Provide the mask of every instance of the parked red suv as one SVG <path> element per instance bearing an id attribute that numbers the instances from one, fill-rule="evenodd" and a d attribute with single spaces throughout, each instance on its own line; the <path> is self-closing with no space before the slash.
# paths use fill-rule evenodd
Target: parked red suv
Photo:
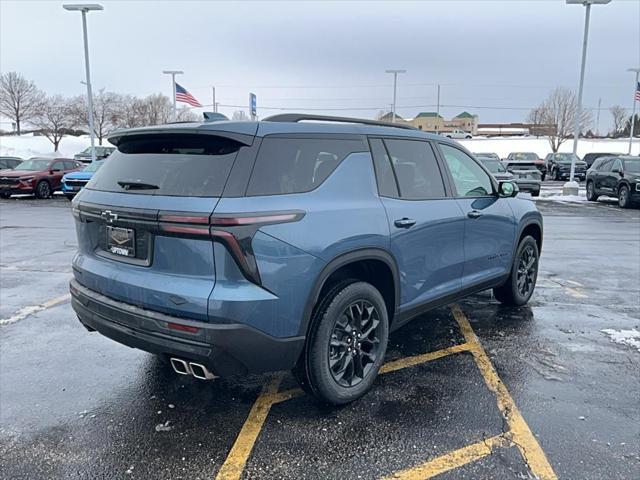
<path id="1" fill-rule="evenodd" d="M 51 196 L 53 192 L 60 189 L 61 185 L 61 180 L 64 174 L 81 169 L 84 165 L 80 162 L 75 160 L 63 158 L 32 158 L 21 163 L 12 170 L 0 170 L 0 197 L 4 198 L 8 198 L 13 194 L 35 194 L 37 198 L 47 198 Z"/>

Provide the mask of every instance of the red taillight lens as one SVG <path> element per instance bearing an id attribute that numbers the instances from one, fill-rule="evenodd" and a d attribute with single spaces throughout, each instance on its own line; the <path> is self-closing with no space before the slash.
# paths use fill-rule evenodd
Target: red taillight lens
<path id="1" fill-rule="evenodd" d="M 201 215 L 191 213 L 167 212 L 159 215 L 159 227 L 162 232 L 178 235 L 183 235 L 193 237 L 210 236 L 212 240 L 221 243 L 226 247 L 246 279 L 260 286 L 261 282 L 260 276 L 251 245 L 253 237 L 261 226 L 298 221 L 305 215 L 303 211 L 278 211 L 276 212 L 263 212 L 240 214 L 217 214 L 209 216 L 205 214 Z"/>
<path id="2" fill-rule="evenodd" d="M 181 324 L 173 323 L 168 323 L 167 325 L 169 329 L 170 329 L 187 332 L 190 333 L 198 333 L 200 329 L 199 328 Z"/>

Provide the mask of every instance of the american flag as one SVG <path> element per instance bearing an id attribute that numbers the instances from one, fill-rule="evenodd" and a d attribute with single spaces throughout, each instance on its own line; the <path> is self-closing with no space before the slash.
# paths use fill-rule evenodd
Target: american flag
<path id="1" fill-rule="evenodd" d="M 203 107 L 192 94 L 191 94 L 183 87 L 176 82 L 175 85 L 175 97 L 177 102 L 181 102 L 186 103 L 194 107 Z"/>
<path id="2" fill-rule="evenodd" d="M 634 96 L 635 101 L 639 101 L 640 103 L 640 82 L 638 82 L 637 85 L 635 93 L 635 98 Z"/>

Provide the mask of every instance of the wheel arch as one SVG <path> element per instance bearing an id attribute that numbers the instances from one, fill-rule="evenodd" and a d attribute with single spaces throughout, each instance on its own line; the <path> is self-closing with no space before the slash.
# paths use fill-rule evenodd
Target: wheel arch
<path id="1" fill-rule="evenodd" d="M 528 235 L 532 236 L 536 241 L 537 246 L 540 253 L 542 249 L 543 237 L 543 230 L 542 223 L 536 220 L 529 220 L 520 227 L 518 234 L 517 241 L 514 247 L 514 254 L 523 238 Z"/>
<path id="2" fill-rule="evenodd" d="M 391 323 L 398 309 L 400 294 L 399 271 L 394 257 L 386 250 L 379 248 L 365 248 L 344 253 L 331 260 L 320 272 L 307 298 L 299 331 L 299 335 L 307 335 L 314 309 L 322 293 L 333 284 L 341 279 L 353 277 L 367 281 L 366 274 L 371 272 L 370 268 L 385 266 L 390 276 L 378 278 L 372 284 L 378 288 L 385 299 L 390 323 Z"/>

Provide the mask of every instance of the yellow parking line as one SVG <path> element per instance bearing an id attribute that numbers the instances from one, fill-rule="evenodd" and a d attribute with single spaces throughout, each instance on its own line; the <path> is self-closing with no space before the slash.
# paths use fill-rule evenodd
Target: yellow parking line
<path id="1" fill-rule="evenodd" d="M 576 289 L 569 287 L 565 287 L 565 291 L 575 298 L 579 298 L 581 299 L 588 298 L 588 295 L 585 294 L 577 289 Z"/>
<path id="2" fill-rule="evenodd" d="M 454 354 L 470 350 L 470 346 L 466 343 L 462 344 L 456 345 L 432 352 L 427 353 L 404 358 L 386 363 L 380 368 L 379 373 L 384 374 L 431 361 Z M 274 404 L 286 401 L 300 396 L 304 394 L 302 390 L 297 388 L 275 393 L 272 396 Z"/>
<path id="3" fill-rule="evenodd" d="M 467 343 L 462 344 L 423 354 L 404 358 L 389 362 L 382 366 L 380 370 L 380 374 L 388 373 L 412 366 L 416 365 L 457 353 L 470 350 L 470 345 Z"/>
<path id="4" fill-rule="evenodd" d="M 503 383 L 498 376 L 490 360 L 472 329 L 467 318 L 458 305 L 454 305 L 452 309 L 453 315 L 459 325 L 466 342 L 471 346 L 470 350 L 472 354 L 488 388 L 496 394 L 498 407 L 509 426 L 511 438 L 520 451 L 533 474 L 541 480 L 555 480 L 557 477 L 543 451 L 518 409 L 513 399 Z"/>
<path id="5" fill-rule="evenodd" d="M 257 438 L 267 417 L 273 402 L 273 394 L 277 392 L 283 376 L 282 372 L 273 376 L 270 382 L 264 386 L 260 395 L 255 402 L 230 452 L 221 468 L 216 476 L 216 480 L 233 480 L 240 479 L 245 466 Z"/>
<path id="6" fill-rule="evenodd" d="M 498 435 L 477 443 L 470 445 L 464 447 L 435 458 L 418 466 L 405 470 L 399 471 L 381 480 L 421 480 L 428 479 L 440 474 L 454 469 L 478 460 L 491 454 L 497 448 L 505 448 L 512 445 L 503 435 Z"/>

